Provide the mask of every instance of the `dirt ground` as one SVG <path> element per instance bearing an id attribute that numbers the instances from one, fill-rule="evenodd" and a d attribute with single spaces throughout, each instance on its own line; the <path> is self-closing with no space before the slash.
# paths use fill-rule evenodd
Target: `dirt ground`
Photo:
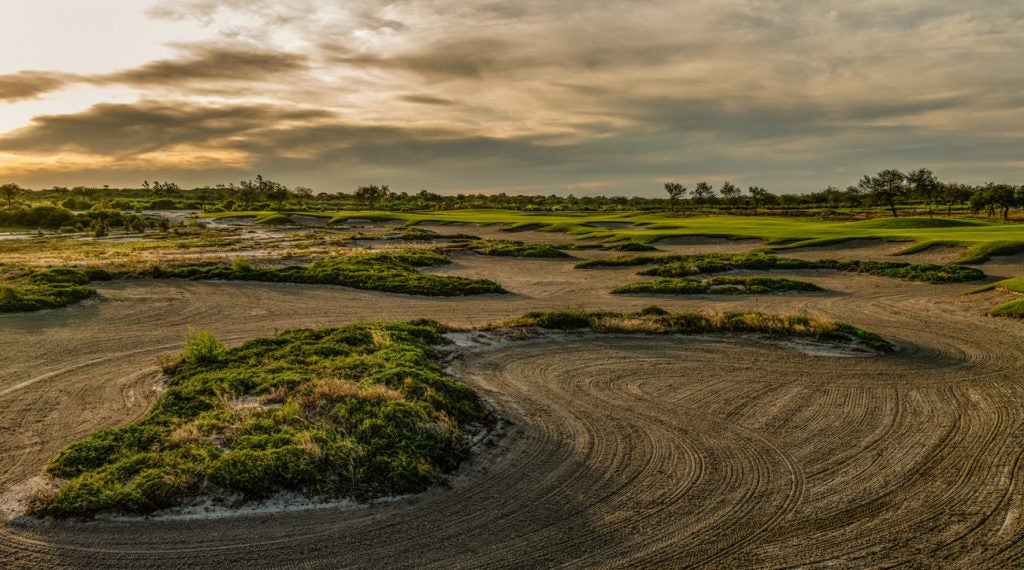
<path id="1" fill-rule="evenodd" d="M 1024 461 L 1023 323 L 983 315 L 1002 293 L 960 297 L 977 284 L 925 285 L 863 275 L 810 271 L 772 273 L 818 283 L 827 292 L 747 297 L 621 297 L 608 294 L 612 287 L 639 279 L 635 269 L 575 270 L 575 260 L 528 260 L 461 254 L 439 272 L 498 280 L 512 295 L 435 299 L 308 285 L 138 280 L 99 284 L 101 299 L 61 310 L 0 317 L 0 502 L 10 503 L 60 447 L 100 427 L 127 422 L 143 414 L 157 394 L 159 363 L 179 352 L 188 327 L 208 329 L 230 344 L 296 327 L 326 326 L 361 320 L 426 317 L 461 326 L 496 322 L 528 310 L 578 307 L 629 311 L 656 303 L 670 310 L 806 310 L 876 331 L 900 345 L 891 355 L 844 357 L 752 338 L 565 335 L 466 349 L 450 370 L 483 393 L 511 422 L 495 446 L 478 452 L 447 487 L 387 503 L 202 520 L 101 520 L 85 523 L 12 518 L 0 525 L 0 566 L 14 568 L 98 567 L 332 567 L 445 568 L 473 567 L 799 567 L 804 566 L 1009 568 L 1024 565 Z M 1024 258 L 995 258 L 991 267 L 1024 276 Z"/>

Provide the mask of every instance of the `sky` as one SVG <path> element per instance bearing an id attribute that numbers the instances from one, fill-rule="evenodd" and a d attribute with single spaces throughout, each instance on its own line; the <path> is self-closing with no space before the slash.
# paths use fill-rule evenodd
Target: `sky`
<path id="1" fill-rule="evenodd" d="M 83 185 L 140 186 L 143 180 L 170 180 L 188 188 L 261 175 L 284 183 L 332 193 L 374 183 L 412 192 L 608 195 L 661 196 L 663 182 L 758 185 L 780 194 L 852 185 L 864 174 L 888 168 L 932 168 L 942 180 L 1024 183 L 1024 3 L 1001 0 L 863 1 L 767 0 L 518 0 L 513 3 L 487 0 L 5 0 L 0 3 L 0 180 L 34 188 Z"/>

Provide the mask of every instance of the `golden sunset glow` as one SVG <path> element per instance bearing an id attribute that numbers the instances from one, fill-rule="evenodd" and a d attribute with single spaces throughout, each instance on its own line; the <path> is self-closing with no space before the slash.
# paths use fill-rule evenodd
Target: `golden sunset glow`
<path id="1" fill-rule="evenodd" d="M 26 186 L 87 184 L 136 185 L 144 178 L 172 178 L 186 185 L 210 184 L 262 172 L 288 182 L 334 192 L 376 179 L 406 189 L 643 194 L 658 193 L 658 180 L 706 178 L 765 185 L 777 192 L 802 192 L 850 182 L 857 172 L 929 166 L 945 178 L 975 183 L 1024 177 L 1019 158 L 1024 140 L 1020 90 L 1024 69 L 1024 6 L 993 1 L 870 2 L 850 3 L 775 1 L 686 2 L 607 2 L 301 1 L 285 3 L 195 0 L 99 1 L 45 0 L 37 2 L 6 2 L 0 8 L 0 175 Z"/>

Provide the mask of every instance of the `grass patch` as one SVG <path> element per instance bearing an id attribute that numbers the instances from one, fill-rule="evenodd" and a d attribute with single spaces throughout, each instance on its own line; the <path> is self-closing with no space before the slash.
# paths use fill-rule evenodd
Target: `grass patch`
<path id="1" fill-rule="evenodd" d="M 574 330 L 589 329 L 596 332 L 619 333 L 684 334 L 745 333 L 761 334 L 776 337 L 803 337 L 832 342 L 852 342 L 870 349 L 886 352 L 893 351 L 892 345 L 880 336 L 853 326 L 803 314 L 777 315 L 755 312 L 715 313 L 670 313 L 658 307 L 650 307 L 635 313 L 591 312 L 582 310 L 545 312 L 541 311 L 530 312 L 507 323 L 510 327 L 534 327 L 557 330 Z"/>
<path id="2" fill-rule="evenodd" d="M 540 258 L 571 258 L 572 256 L 550 245 L 525 243 L 521 241 L 509 240 L 496 240 L 489 239 L 471 241 L 465 246 L 470 250 L 483 255 Z"/>
<path id="3" fill-rule="evenodd" d="M 477 236 L 465 234 L 442 234 L 429 229 L 413 226 L 405 228 L 400 232 L 393 234 L 389 234 L 387 238 L 402 241 L 455 241 L 478 240 Z"/>
<path id="4" fill-rule="evenodd" d="M 1024 253 L 1024 241 L 996 241 L 994 242 L 986 242 L 973 247 L 961 258 L 957 262 L 965 264 L 975 264 L 982 263 L 989 260 L 992 256 L 1004 256 Z"/>
<path id="5" fill-rule="evenodd" d="M 994 316 L 1001 317 L 1024 318 L 1024 297 L 1021 297 L 996 306 L 989 310 L 989 315 Z"/>
<path id="6" fill-rule="evenodd" d="M 1024 318 L 1024 296 L 1011 300 L 991 308 L 987 313 L 992 316 Z M 996 289 L 1000 289 L 1014 293 L 1024 295 L 1024 277 L 1018 277 L 987 284 L 971 291 L 968 294 L 980 293 Z"/>
<path id="7" fill-rule="evenodd" d="M 417 268 L 443 265 L 451 263 L 443 253 L 424 249 L 410 249 L 354 255 L 315 261 L 305 266 L 273 267 L 255 267 L 245 262 L 223 263 L 212 265 L 190 265 L 165 268 L 156 265 L 141 274 L 156 278 L 183 278 L 199 280 L 208 279 L 340 285 L 360 289 L 428 296 L 456 296 L 507 293 L 500 285 L 492 281 L 421 273 Z"/>
<path id="8" fill-rule="evenodd" d="M 892 262 L 819 260 L 810 261 L 776 256 L 758 252 L 734 254 L 711 254 L 668 256 L 623 256 L 602 260 L 593 260 L 577 264 L 576 268 L 614 267 L 647 265 L 656 264 L 654 268 L 641 272 L 642 275 L 675 278 L 737 270 L 785 270 L 818 269 L 862 273 L 929 283 L 965 282 L 983 279 L 984 273 L 976 269 L 956 264 L 945 265 Z"/>
<path id="9" fill-rule="evenodd" d="M 26 312 L 64 307 L 98 295 L 96 289 L 90 286 L 90 281 L 110 279 L 110 275 L 106 271 L 93 269 L 85 270 L 76 270 L 64 268 L 56 268 L 48 270 L 35 271 L 28 274 L 0 281 L 0 313 Z"/>
<path id="10" fill-rule="evenodd" d="M 182 358 L 168 369 L 167 388 L 144 418 L 125 426 L 102 429 L 60 451 L 47 465 L 47 474 L 67 480 L 53 495 L 35 501 L 35 513 L 60 517 L 89 517 L 102 512 L 146 513 L 183 503 L 198 495 L 244 499 L 264 498 L 284 490 L 300 491 L 311 496 L 364 498 L 418 492 L 434 484 L 468 455 L 467 426 L 489 421 L 479 399 L 468 387 L 444 374 L 435 347 L 448 342 L 437 327 L 424 323 L 362 324 L 316 330 L 294 330 L 227 349 L 206 333 L 191 333 Z"/>
<path id="11" fill-rule="evenodd" d="M 606 249 L 610 250 L 628 252 L 643 252 L 656 251 L 659 249 L 651 244 L 632 241 L 611 246 Z"/>
<path id="12" fill-rule="evenodd" d="M 782 278 L 760 277 L 715 277 L 705 279 L 673 278 L 639 282 L 618 287 L 612 290 L 612 294 L 666 294 L 677 295 L 700 294 L 766 294 L 799 291 L 803 292 L 822 291 L 820 287 L 810 283 Z"/>
<path id="13" fill-rule="evenodd" d="M 607 268 L 616 267 L 632 267 L 662 263 L 666 263 L 671 260 L 681 258 L 681 256 L 655 256 L 625 255 L 602 259 L 587 260 L 576 264 L 574 268 L 581 269 Z"/>
<path id="14" fill-rule="evenodd" d="M 859 228 L 881 229 L 924 229 L 981 227 L 989 224 L 976 220 L 937 218 L 914 217 L 906 217 L 902 218 L 881 218 L 851 223 Z"/>
<path id="15" fill-rule="evenodd" d="M 287 225 L 294 224 L 294 222 L 290 216 L 282 213 L 271 213 L 271 214 L 259 216 L 254 219 L 254 223 L 264 225 Z"/>

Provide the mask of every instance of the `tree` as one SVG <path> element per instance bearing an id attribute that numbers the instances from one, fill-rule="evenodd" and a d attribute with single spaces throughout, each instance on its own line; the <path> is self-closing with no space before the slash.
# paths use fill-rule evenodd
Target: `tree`
<path id="1" fill-rule="evenodd" d="M 242 180 L 237 185 L 233 183 L 227 187 L 234 191 L 239 202 L 244 204 L 247 209 L 258 199 L 265 199 L 277 202 L 278 209 L 280 209 L 281 203 L 288 197 L 289 191 L 287 187 L 282 184 L 264 178 L 258 173 L 255 180 Z"/>
<path id="2" fill-rule="evenodd" d="M 861 206 L 864 191 L 860 186 L 852 185 L 847 187 L 845 191 L 843 191 L 843 197 L 844 203 L 848 205 L 848 207 L 855 208 Z"/>
<path id="3" fill-rule="evenodd" d="M 367 205 L 367 209 L 373 210 L 378 202 L 388 197 L 390 190 L 387 185 L 372 185 L 358 187 L 355 193 L 356 200 Z"/>
<path id="4" fill-rule="evenodd" d="M 13 207 L 13 202 L 15 198 L 22 190 L 17 184 L 11 183 L 0 186 L 0 195 L 2 195 L 7 202 L 7 207 L 9 208 Z"/>
<path id="5" fill-rule="evenodd" d="M 914 195 L 925 201 L 928 209 L 929 217 L 933 217 L 932 205 L 939 194 L 941 189 L 941 185 L 930 169 L 922 168 L 908 174 L 907 178 Z"/>
<path id="6" fill-rule="evenodd" d="M 947 216 L 952 216 L 952 209 L 954 204 L 962 205 L 970 201 L 975 191 L 973 187 L 966 184 L 952 183 L 942 184 L 941 195 L 941 199 L 947 206 Z"/>
<path id="7" fill-rule="evenodd" d="M 882 170 L 874 176 L 865 175 L 859 185 L 877 200 L 888 204 L 894 217 L 898 217 L 895 205 L 896 201 L 907 195 L 906 175 L 899 171 L 894 169 Z"/>
<path id="8" fill-rule="evenodd" d="M 706 203 L 714 200 L 715 196 L 714 190 L 712 186 L 702 180 L 695 187 L 692 193 L 693 200 L 698 203 Z"/>
<path id="9" fill-rule="evenodd" d="M 748 191 L 751 198 L 755 212 L 760 206 L 772 203 L 776 197 L 765 189 L 766 188 L 755 186 L 749 186 Z"/>
<path id="10" fill-rule="evenodd" d="M 984 189 L 987 199 L 991 205 L 992 209 L 997 209 L 1001 210 L 1003 219 L 1008 219 L 1009 210 L 1017 206 L 1017 199 L 1016 190 L 1014 186 L 1006 184 L 998 184 L 988 183 Z"/>
<path id="11" fill-rule="evenodd" d="M 723 184 L 719 192 L 724 200 L 731 205 L 736 205 L 736 203 L 742 194 L 741 189 L 730 182 L 726 181 Z"/>
<path id="12" fill-rule="evenodd" d="M 678 200 L 686 194 L 687 188 L 676 182 L 668 182 L 663 185 L 665 190 L 668 194 L 672 210 L 676 208 Z"/>

